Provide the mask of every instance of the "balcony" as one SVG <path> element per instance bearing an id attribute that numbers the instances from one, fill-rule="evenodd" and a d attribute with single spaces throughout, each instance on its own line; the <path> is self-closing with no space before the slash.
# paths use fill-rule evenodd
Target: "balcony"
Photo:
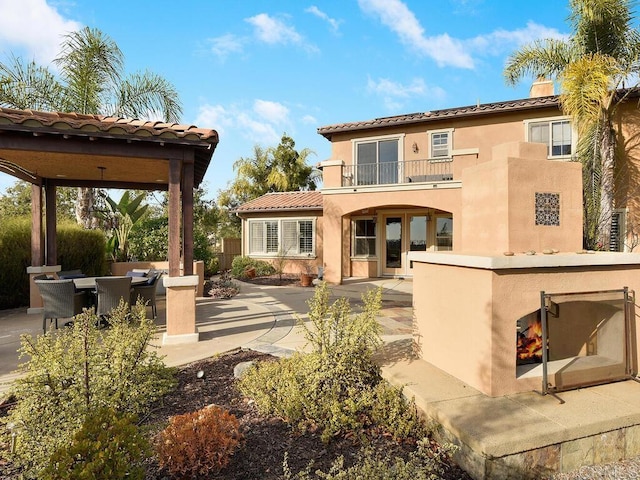
<path id="1" fill-rule="evenodd" d="M 402 184 L 424 182 L 437 182 L 453 180 L 452 165 L 452 158 L 445 158 L 414 160 L 408 161 L 375 163 L 355 165 L 344 165 L 342 171 L 342 186 L 385 185 Z"/>

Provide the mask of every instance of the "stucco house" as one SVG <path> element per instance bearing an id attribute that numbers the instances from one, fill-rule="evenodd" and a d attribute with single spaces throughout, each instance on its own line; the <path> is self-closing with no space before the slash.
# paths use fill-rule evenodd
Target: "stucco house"
<path id="1" fill-rule="evenodd" d="M 538 81 L 531 86 L 530 98 L 380 118 L 319 127 L 317 132 L 332 143 L 331 157 L 318 165 L 323 170 L 323 185 L 320 198 L 317 192 L 295 192 L 262 197 L 240 207 L 237 212 L 243 219 L 243 254 L 266 259 L 272 258 L 292 245 L 299 245 L 292 257 L 304 256 L 315 260 L 317 266 L 322 266 L 326 281 L 337 284 L 350 277 L 413 276 L 413 265 L 409 253 L 417 251 L 470 251 L 474 249 L 473 235 L 462 236 L 462 174 L 464 170 L 492 160 L 494 146 L 513 142 L 542 143 L 547 146 L 546 157 L 549 161 L 572 161 L 576 147 L 576 134 L 569 117 L 564 116 L 551 81 Z M 637 165 L 637 93 L 621 111 L 618 124 L 622 128 L 626 161 L 619 169 L 614 227 L 610 249 L 620 251 L 633 249 L 635 238 L 633 226 L 638 220 Z M 486 235 L 477 225 L 475 235 Z M 295 260 L 289 268 L 297 269 Z M 497 206 L 477 205 L 489 209 Z"/>

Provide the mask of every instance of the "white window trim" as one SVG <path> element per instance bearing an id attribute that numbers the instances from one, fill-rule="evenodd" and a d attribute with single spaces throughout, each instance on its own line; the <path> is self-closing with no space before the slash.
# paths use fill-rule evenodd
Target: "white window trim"
<path id="1" fill-rule="evenodd" d="M 429 161 L 433 163 L 451 161 L 452 157 L 453 147 L 453 136 L 454 128 L 445 129 L 431 130 L 427 131 L 428 143 L 428 151 Z M 448 155 L 443 157 L 432 157 L 432 138 L 434 134 L 441 134 L 446 132 L 448 135 L 448 140 L 447 145 Z"/>
<path id="2" fill-rule="evenodd" d="M 295 252 L 284 252 L 285 258 L 316 258 L 317 238 L 317 217 L 265 217 L 263 218 L 251 218 L 246 221 L 247 241 L 247 256 L 255 258 L 276 258 L 280 257 L 280 249 L 283 243 L 283 221 L 293 221 L 297 222 L 304 221 L 312 221 L 312 251 L 303 253 Z M 251 249 L 252 242 L 251 231 L 252 224 L 258 222 L 262 223 L 269 222 L 278 222 L 278 252 L 252 252 Z M 263 235 L 263 245 L 266 245 L 266 229 L 264 229 Z"/>
<path id="3" fill-rule="evenodd" d="M 529 142 L 529 129 L 530 124 L 535 123 L 563 121 L 569 121 L 571 126 L 571 147 L 572 155 L 556 155 L 556 156 L 548 154 L 547 157 L 548 160 L 570 160 L 575 154 L 577 146 L 577 133 L 573 122 L 571 116 L 556 116 L 552 117 L 547 117 L 523 120 L 525 132 L 525 142 Z M 550 152 L 549 145 L 547 150 Z M 550 141 L 552 139 L 550 133 Z"/>
<path id="4" fill-rule="evenodd" d="M 357 165 L 357 148 L 358 144 L 377 142 L 391 140 L 398 140 L 398 162 L 404 161 L 404 143 L 405 133 L 401 134 L 393 134 L 380 136 L 351 139 L 352 147 L 352 165 Z"/>
<path id="5" fill-rule="evenodd" d="M 378 221 L 377 217 L 372 218 L 369 214 L 369 216 L 364 216 L 352 217 L 351 222 L 351 250 L 350 255 L 351 259 L 356 260 L 374 260 L 378 258 L 379 247 L 378 242 L 379 238 L 378 231 Z M 356 255 L 355 250 L 355 245 L 356 233 L 355 222 L 358 220 L 370 220 L 375 222 L 376 228 L 374 240 L 375 242 L 376 253 L 373 255 Z M 372 238 L 370 237 L 362 237 L 365 238 Z"/>

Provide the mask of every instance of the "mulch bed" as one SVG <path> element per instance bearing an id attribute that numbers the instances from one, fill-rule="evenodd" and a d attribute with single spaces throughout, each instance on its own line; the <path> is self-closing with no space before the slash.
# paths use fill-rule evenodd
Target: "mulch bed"
<path id="1" fill-rule="evenodd" d="M 328 471 L 333 461 L 341 455 L 345 457 L 345 465 L 352 465 L 359 457 L 364 442 L 354 436 L 335 438 L 328 444 L 321 442 L 319 432 L 296 433 L 280 418 L 261 415 L 252 403 L 240 395 L 235 386 L 233 370 L 238 363 L 255 360 L 270 360 L 272 356 L 249 350 L 238 350 L 212 359 L 196 362 L 182 368 L 178 373 L 179 387 L 164 399 L 162 406 L 158 407 L 145 422 L 151 424 L 163 424 L 170 416 L 194 411 L 212 403 L 227 409 L 238 418 L 244 439 L 241 449 L 234 454 L 229 465 L 218 474 L 206 478 L 214 480 L 274 480 L 282 478 L 282 462 L 287 451 L 289 468 L 294 473 L 304 469 L 313 460 L 315 470 Z M 378 431 L 369 431 L 366 436 L 366 442 L 376 450 L 392 458 L 397 456 L 405 458 L 416 446 L 411 442 L 399 443 Z M 146 479 L 159 480 L 167 478 L 167 473 L 159 470 L 156 463 L 150 462 Z M 466 473 L 452 463 L 446 479 L 469 479 Z M 205 372 L 202 379 L 196 378 L 199 371 Z"/>
<path id="2" fill-rule="evenodd" d="M 242 281 L 248 283 L 260 285 L 277 286 L 301 286 L 300 279 L 299 275 L 288 274 L 284 274 L 281 276 L 277 274 L 273 274 L 275 275 L 259 276 L 252 278 L 243 278 Z"/>
<path id="3" fill-rule="evenodd" d="M 229 464 L 220 472 L 200 479 L 223 480 L 281 480 L 283 472 L 282 465 L 287 452 L 289 469 L 294 473 L 303 470 L 313 461 L 313 472 L 318 469 L 327 472 L 335 459 L 342 455 L 346 466 L 351 465 L 360 458 L 361 449 L 365 444 L 389 458 L 401 457 L 406 458 L 415 448 L 415 442 L 398 443 L 381 431 L 373 429 L 360 436 L 352 435 L 334 438 L 327 444 L 322 443 L 319 432 L 296 433 L 280 418 L 261 415 L 249 400 L 241 396 L 235 386 L 234 367 L 241 362 L 275 359 L 274 357 L 254 351 L 242 349 L 184 366 L 178 372 L 178 388 L 163 399 L 142 422 L 154 432 L 158 432 L 166 425 L 169 417 L 195 411 L 213 403 L 228 410 L 238 418 L 244 439 L 241 447 L 233 456 Z M 171 478 L 166 470 L 161 470 L 153 457 L 147 461 L 147 480 L 167 480 Z M 0 479 L 19 479 L 19 473 L 10 464 L 0 460 Z M 444 478 L 469 480 L 469 476 L 452 462 Z M 437 449 L 437 444 L 432 441 L 432 448 Z M 0 409 L 1 416 L 8 409 Z M 199 376 L 201 370 L 204 374 Z"/>

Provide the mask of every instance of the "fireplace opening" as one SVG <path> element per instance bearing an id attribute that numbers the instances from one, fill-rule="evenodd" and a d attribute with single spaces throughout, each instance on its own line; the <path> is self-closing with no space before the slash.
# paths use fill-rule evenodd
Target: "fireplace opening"
<path id="1" fill-rule="evenodd" d="M 515 355 L 516 378 L 521 379 L 535 377 L 540 377 L 542 384 L 542 392 L 558 391 L 615 381 L 630 377 L 631 371 L 629 356 L 629 328 L 628 312 L 633 304 L 626 289 L 608 291 L 555 294 L 541 294 L 541 309 L 527 314 L 516 321 Z"/>
<path id="2" fill-rule="evenodd" d="M 542 350 L 543 346 L 542 337 L 542 329 L 541 314 L 539 310 L 522 318 L 517 321 L 516 346 L 517 352 L 516 365 L 538 364 L 542 362 Z"/>

